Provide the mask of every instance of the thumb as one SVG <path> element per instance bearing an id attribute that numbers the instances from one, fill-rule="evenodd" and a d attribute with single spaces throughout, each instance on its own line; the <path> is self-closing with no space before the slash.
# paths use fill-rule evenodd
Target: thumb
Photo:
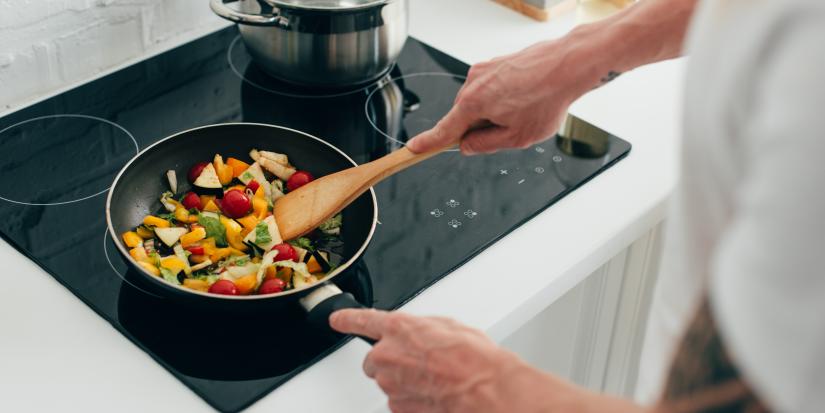
<path id="1" fill-rule="evenodd" d="M 452 144 L 458 143 L 463 136 L 470 129 L 475 118 L 471 116 L 457 103 L 432 129 L 421 133 L 406 143 L 407 148 L 415 153 L 422 153 L 444 148 Z"/>
<path id="2" fill-rule="evenodd" d="M 330 326 L 335 330 L 342 333 L 367 337 L 378 340 L 382 337 L 385 326 L 387 322 L 386 320 L 389 313 L 373 309 L 345 309 L 334 312 L 330 316 Z"/>
<path id="3" fill-rule="evenodd" d="M 485 128 L 473 130 L 466 135 L 462 141 L 460 146 L 461 152 L 465 155 L 486 154 L 495 152 L 501 149 L 507 148 L 512 146 L 510 129 L 500 126 L 491 126 Z"/>

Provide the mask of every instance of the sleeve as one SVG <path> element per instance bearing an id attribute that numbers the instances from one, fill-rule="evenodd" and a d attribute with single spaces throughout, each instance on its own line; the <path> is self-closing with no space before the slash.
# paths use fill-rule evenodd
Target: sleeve
<path id="1" fill-rule="evenodd" d="M 742 148 L 746 163 L 741 184 L 735 195 L 735 212 L 716 249 L 710 268 L 710 295 L 712 308 L 725 344 L 750 386 L 776 411 L 793 413 L 819 411 L 825 406 L 825 81 L 825 6 L 811 0 L 809 7 L 775 18 L 758 59 L 762 64 L 754 67 L 753 98 L 742 140 L 747 141 Z"/>

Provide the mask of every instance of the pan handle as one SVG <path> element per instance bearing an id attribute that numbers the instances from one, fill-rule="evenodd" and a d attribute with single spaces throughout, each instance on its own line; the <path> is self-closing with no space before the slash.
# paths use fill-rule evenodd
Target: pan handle
<path id="1" fill-rule="evenodd" d="M 308 311 L 307 318 L 309 324 L 317 331 L 324 331 L 337 334 L 339 333 L 333 331 L 329 325 L 329 318 L 332 313 L 341 309 L 354 308 L 367 308 L 357 301 L 352 294 L 343 292 L 338 287 L 333 284 L 326 284 L 316 288 L 313 292 L 300 300 L 302 306 Z M 356 336 L 371 345 L 375 345 L 376 341 L 368 337 Z"/>

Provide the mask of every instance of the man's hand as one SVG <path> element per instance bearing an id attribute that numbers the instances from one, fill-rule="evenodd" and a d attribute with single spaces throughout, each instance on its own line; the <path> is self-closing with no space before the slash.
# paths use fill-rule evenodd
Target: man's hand
<path id="1" fill-rule="evenodd" d="M 440 149 L 460 140 L 460 148 L 464 154 L 489 153 L 508 148 L 524 148 L 553 136 L 557 130 L 571 103 L 587 92 L 622 73 L 642 65 L 679 56 L 688 24 L 692 15 L 696 0 L 650 0 L 640 2 L 605 20 L 578 27 L 560 39 L 537 44 L 517 53 L 474 65 L 456 99 L 454 107 L 433 129 L 422 133 L 410 141 L 407 146 L 412 152 L 419 153 Z"/>
<path id="2" fill-rule="evenodd" d="M 597 84 L 596 74 L 585 76 L 581 66 L 571 65 L 572 55 L 571 44 L 561 41 L 552 41 L 538 44 L 517 53 L 474 65 L 456 99 L 453 109 L 432 129 L 419 135 L 408 143 L 408 148 L 417 153 L 430 151 L 462 137 L 460 148 L 465 155 L 489 153 L 508 148 L 525 148 L 550 137 L 556 132 L 572 101 Z M 473 127 L 483 123 L 490 125 L 482 128 Z"/>
<path id="3" fill-rule="evenodd" d="M 372 378 L 389 397 L 389 406 L 394 413 L 459 412 L 574 412 L 570 403 L 583 404 L 585 391 L 529 367 L 515 355 L 499 347 L 481 332 L 445 318 L 417 317 L 401 313 L 372 310 L 342 310 L 332 314 L 330 320 L 332 327 L 340 332 L 370 337 L 378 341 L 365 360 L 363 366 L 365 373 Z"/>

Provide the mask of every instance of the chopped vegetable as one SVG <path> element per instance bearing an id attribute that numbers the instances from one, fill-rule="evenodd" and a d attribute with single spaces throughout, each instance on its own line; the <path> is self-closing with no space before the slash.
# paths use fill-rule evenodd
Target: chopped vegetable
<path id="1" fill-rule="evenodd" d="M 157 227 L 159 228 L 155 228 L 155 232 L 160 240 L 169 247 L 173 247 L 179 240 L 182 236 L 189 232 L 187 229 L 182 227 L 165 228 L 161 228 Z"/>
<path id="2" fill-rule="evenodd" d="M 175 170 L 165 171 L 170 190 L 161 194 L 159 210 L 164 212 L 145 216 L 141 224 L 121 236 L 133 260 L 147 273 L 162 278 L 168 282 L 191 290 L 225 295 L 274 294 L 318 282 L 331 270 L 326 253 L 317 250 L 315 242 L 322 248 L 329 248 L 329 240 L 339 234 L 342 223 L 341 215 L 334 216 L 318 228 L 325 236 L 315 241 L 303 237 L 284 244 L 273 214 L 273 206 L 276 200 L 284 195 L 285 186 L 293 190 L 314 179 L 308 172 L 298 171 L 289 162 L 287 155 L 268 151 L 251 150 L 250 155 L 254 160 L 251 164 L 235 158 L 228 158 L 225 163 L 221 154 L 216 154 L 210 162 L 201 162 L 191 167 L 186 176 L 194 189 L 182 195 L 174 195 L 178 190 L 187 191 L 186 187 L 179 187 Z"/>
<path id="3" fill-rule="evenodd" d="M 136 232 L 130 231 L 123 234 L 122 235 L 123 240 L 126 245 L 131 248 L 137 247 L 143 243 L 143 239 Z"/>
<path id="4" fill-rule="evenodd" d="M 176 193 L 177 191 L 177 181 L 176 172 L 173 170 L 169 170 L 166 174 L 169 185 L 172 193 Z"/>
<path id="5" fill-rule="evenodd" d="M 222 185 L 217 173 L 213 164 L 209 163 L 202 170 L 202 171 L 193 184 L 195 187 L 207 190 L 217 190 L 222 189 Z"/>
<path id="6" fill-rule="evenodd" d="M 207 212 L 205 212 L 199 215 L 198 223 L 204 227 L 206 231 L 206 237 L 214 238 L 217 246 L 223 247 L 227 246 L 226 234 L 226 230 L 220 221 L 218 214 Z"/>
<path id="7" fill-rule="evenodd" d="M 143 224 L 149 227 L 155 227 L 166 228 L 171 226 L 168 220 L 163 219 L 153 215 L 149 215 L 143 219 Z"/>

